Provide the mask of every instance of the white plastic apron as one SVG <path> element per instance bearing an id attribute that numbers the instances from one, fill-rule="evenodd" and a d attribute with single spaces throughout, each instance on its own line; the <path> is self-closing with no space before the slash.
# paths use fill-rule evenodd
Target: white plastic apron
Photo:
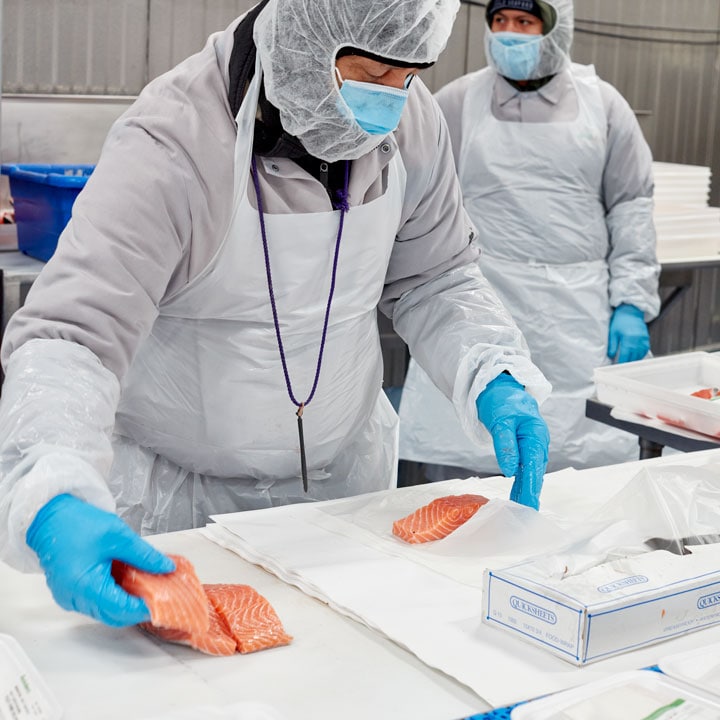
<path id="1" fill-rule="evenodd" d="M 459 171 L 465 205 L 478 230 L 481 268 L 523 332 L 535 363 L 553 385 L 553 393 L 540 408 L 551 434 L 549 471 L 572 465 L 579 468 L 637 459 L 637 441 L 633 436 L 585 418 L 585 400 L 593 394 L 592 369 L 610 363 L 606 355 L 610 314 L 607 257 L 609 243 L 601 192 L 606 153 L 606 117 L 594 68 L 573 65 L 571 71 L 580 109 L 575 121 L 560 123 L 521 123 L 498 121 L 490 110 L 496 74 L 490 71 L 480 73 L 465 99 L 462 122 L 465 129 Z M 405 390 L 413 395 L 402 400 L 413 406 L 412 428 L 406 428 L 406 413 L 402 410 L 401 457 L 468 468 L 478 472 L 499 472 L 490 441 L 482 448 L 465 438 L 449 404 L 417 365 L 410 370 Z M 431 426 L 443 425 L 440 433 Z"/>
<path id="2" fill-rule="evenodd" d="M 115 460 L 110 482 L 122 516 L 142 532 L 161 532 L 204 524 L 209 514 L 351 495 L 391 487 L 396 481 L 397 417 L 381 389 L 382 367 L 376 312 L 401 215 L 406 174 L 398 152 L 389 164 L 386 193 L 371 203 L 351 208 L 346 215 L 339 255 L 336 283 L 318 388 L 303 417 L 310 486 L 307 496 L 302 490 L 296 408 L 288 396 L 271 312 L 258 212 L 248 199 L 253 132 L 261 74 L 259 60 L 255 77 L 237 116 L 238 131 L 235 152 L 235 210 L 227 235 L 209 266 L 183 290 L 163 302 L 151 335 L 140 349 L 125 381 L 116 423 Z M 295 397 L 303 402 L 312 388 L 329 289 L 340 212 L 265 215 L 271 270 L 282 338 Z"/>

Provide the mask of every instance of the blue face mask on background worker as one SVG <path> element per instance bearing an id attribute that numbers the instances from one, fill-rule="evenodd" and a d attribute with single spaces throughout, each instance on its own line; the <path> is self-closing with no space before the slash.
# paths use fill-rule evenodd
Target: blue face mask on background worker
<path id="1" fill-rule="evenodd" d="M 515 80 L 524 80 L 532 74 L 538 65 L 541 45 L 539 39 L 531 35 L 513 32 L 498 32 L 491 35 L 490 46 L 493 58 L 500 73 L 505 77 Z"/>

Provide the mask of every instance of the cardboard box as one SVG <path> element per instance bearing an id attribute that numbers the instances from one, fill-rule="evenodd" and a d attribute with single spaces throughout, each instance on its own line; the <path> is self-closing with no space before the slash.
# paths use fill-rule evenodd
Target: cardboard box
<path id="1" fill-rule="evenodd" d="M 564 575 L 567 566 L 584 559 L 568 557 L 536 560 L 499 570 L 486 570 L 484 577 L 483 622 L 530 642 L 576 665 L 582 665 L 714 625 L 720 622 L 720 544 L 693 547 L 691 555 L 679 555 L 663 550 L 602 562 L 576 574 Z"/>

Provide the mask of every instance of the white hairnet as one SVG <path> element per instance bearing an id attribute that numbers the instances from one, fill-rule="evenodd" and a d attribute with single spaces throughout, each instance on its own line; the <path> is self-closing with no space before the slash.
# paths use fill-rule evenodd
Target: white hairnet
<path id="1" fill-rule="evenodd" d="M 552 7 L 556 14 L 556 22 L 552 29 L 539 40 L 541 44 L 539 61 L 535 70 L 525 79 L 530 80 L 542 78 L 557 74 L 567 67 L 570 63 L 570 48 L 572 44 L 574 23 L 574 13 L 573 0 L 541 0 L 544 4 Z M 490 50 L 490 38 L 493 32 L 486 26 L 485 39 L 485 54 L 488 65 L 498 71 Z"/>
<path id="2" fill-rule="evenodd" d="M 255 21 L 254 37 L 265 76 L 265 92 L 270 102 L 279 109 L 283 127 L 289 133 L 299 138 L 310 154 L 330 162 L 361 157 L 378 144 L 381 138 L 367 133 L 357 123 L 341 96 L 335 78 L 334 67 L 336 52 L 343 47 L 352 47 L 390 59 L 410 63 L 433 63 L 447 44 L 460 0 L 271 0 Z"/>

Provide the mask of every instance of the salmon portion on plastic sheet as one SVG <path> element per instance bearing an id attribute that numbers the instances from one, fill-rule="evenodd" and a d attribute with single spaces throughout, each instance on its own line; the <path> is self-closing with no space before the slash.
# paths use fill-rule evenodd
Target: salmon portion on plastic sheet
<path id="1" fill-rule="evenodd" d="M 228 626 L 240 653 L 250 653 L 256 651 L 289 644 L 293 639 L 285 631 L 281 622 L 274 609 L 266 599 L 250 586 L 226 584 L 206 584 L 204 587 L 211 604 Z"/>
<path id="2" fill-rule="evenodd" d="M 140 623 L 140 628 L 165 641 L 187 645 L 210 655 L 227 656 L 237 652 L 247 653 L 288 644 L 293 640 L 285 631 L 279 618 L 268 601 L 250 586 L 237 584 L 201 584 L 191 563 L 181 556 L 169 555 L 176 563 L 176 570 L 168 574 L 158 575 L 144 572 L 117 561 L 113 563 L 113 577 L 126 592 L 144 598 L 151 614 L 151 622 Z"/>
<path id="3" fill-rule="evenodd" d="M 476 513 L 480 507 L 488 502 L 488 498 L 480 495 L 468 494 L 440 497 L 403 518 L 394 522 L 392 531 L 395 536 L 411 544 L 423 543 L 438 540 L 448 536 Z"/>

